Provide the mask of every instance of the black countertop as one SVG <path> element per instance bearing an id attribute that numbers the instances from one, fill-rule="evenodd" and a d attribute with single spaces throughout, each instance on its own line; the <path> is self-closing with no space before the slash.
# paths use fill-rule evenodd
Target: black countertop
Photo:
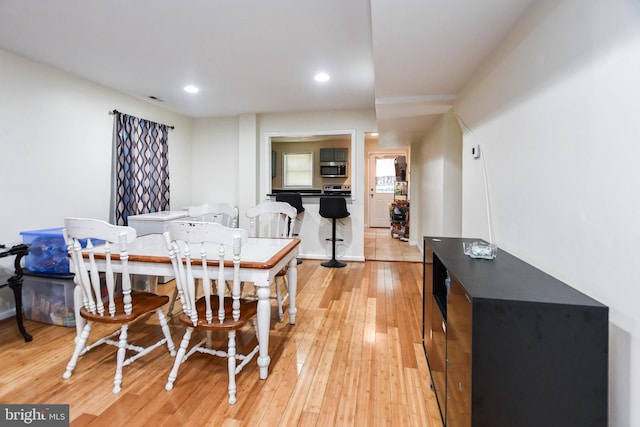
<path id="1" fill-rule="evenodd" d="M 424 242 L 433 249 L 434 254 L 447 269 L 453 272 L 472 297 L 505 300 L 531 301 L 554 304 L 562 303 L 602 306 L 602 304 L 557 279 L 525 262 L 503 250 L 499 249 L 496 258 L 492 260 L 475 259 L 463 254 L 462 242 L 482 241 L 479 239 L 468 239 L 425 236 Z"/>
<path id="2" fill-rule="evenodd" d="M 271 193 L 266 194 L 269 197 L 274 197 L 278 194 L 283 193 L 299 193 L 303 197 L 350 197 L 352 192 L 333 192 L 325 193 L 320 189 L 302 189 L 298 190 L 294 189 L 272 189 Z"/>

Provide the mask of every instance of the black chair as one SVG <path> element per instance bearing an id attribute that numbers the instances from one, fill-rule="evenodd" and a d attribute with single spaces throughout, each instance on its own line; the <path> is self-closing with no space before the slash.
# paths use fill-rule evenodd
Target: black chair
<path id="1" fill-rule="evenodd" d="M 332 237 L 325 240 L 332 241 L 332 258 L 330 261 L 322 262 L 321 265 L 325 267 L 334 268 L 346 267 L 346 263 L 336 260 L 335 254 L 336 252 L 336 241 L 343 241 L 343 239 L 336 239 L 336 220 L 340 218 L 346 218 L 351 214 L 347 211 L 346 200 L 344 197 L 320 197 L 320 203 L 319 214 L 323 217 L 332 219 Z"/>
<path id="2" fill-rule="evenodd" d="M 296 209 L 298 215 L 295 221 L 298 221 L 302 212 L 306 211 L 302 203 L 302 199 L 300 193 L 280 193 L 276 194 L 276 201 L 285 202 L 289 204 Z M 297 263 L 300 264 L 302 263 L 302 259 L 297 259 Z M 298 236 L 294 229 L 293 236 Z"/>

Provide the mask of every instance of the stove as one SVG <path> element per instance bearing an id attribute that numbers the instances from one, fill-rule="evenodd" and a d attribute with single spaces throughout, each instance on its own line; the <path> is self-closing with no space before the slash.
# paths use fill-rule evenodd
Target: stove
<path id="1" fill-rule="evenodd" d="M 351 189 L 350 185 L 338 184 L 324 184 L 322 192 L 323 194 L 332 195 L 351 195 Z"/>

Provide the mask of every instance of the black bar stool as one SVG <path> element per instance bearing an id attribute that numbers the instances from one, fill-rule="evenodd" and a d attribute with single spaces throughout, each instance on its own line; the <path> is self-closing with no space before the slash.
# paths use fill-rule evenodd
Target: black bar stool
<path id="1" fill-rule="evenodd" d="M 277 193 L 276 196 L 276 201 L 288 203 L 296 209 L 298 216 L 305 211 L 300 194 L 298 193 Z M 294 231 L 294 235 L 296 235 L 295 233 Z"/>
<path id="2" fill-rule="evenodd" d="M 280 193 L 276 194 L 276 201 L 285 202 L 289 204 L 296 209 L 298 216 L 296 217 L 296 221 L 299 221 L 300 216 L 305 210 L 305 209 L 302 203 L 302 199 L 300 194 L 291 192 L 292 193 Z M 297 264 L 301 264 L 302 260 L 297 258 Z M 293 235 L 298 236 L 294 229 Z"/>
<path id="3" fill-rule="evenodd" d="M 321 265 L 325 267 L 334 268 L 346 267 L 346 263 L 336 260 L 335 254 L 336 252 L 336 241 L 343 241 L 343 239 L 336 239 L 336 220 L 340 218 L 347 218 L 350 214 L 347 210 L 346 199 L 342 197 L 320 197 L 320 204 L 319 213 L 323 218 L 332 218 L 332 238 L 325 240 L 332 241 L 332 257 L 330 261 L 322 262 Z"/>

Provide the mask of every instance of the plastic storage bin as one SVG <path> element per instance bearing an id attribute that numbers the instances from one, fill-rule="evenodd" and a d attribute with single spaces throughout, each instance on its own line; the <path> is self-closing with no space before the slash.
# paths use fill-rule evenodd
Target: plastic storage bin
<path id="1" fill-rule="evenodd" d="M 28 319 L 44 323 L 69 327 L 75 327 L 75 322 L 74 299 L 73 300 L 74 288 L 73 275 L 44 276 L 34 275 L 26 271 L 23 277 L 22 295 L 24 316 Z"/>
<path id="2" fill-rule="evenodd" d="M 30 271 L 37 274 L 54 275 L 70 275 L 69 262 L 67 254 L 67 250 L 63 235 L 64 227 L 53 228 L 20 232 L 23 242 L 30 245 L 29 253 L 25 258 L 25 268 Z M 104 244 L 104 241 L 99 239 L 91 239 L 94 245 Z M 82 247 L 86 247 L 86 240 L 80 240 Z"/>
<path id="3" fill-rule="evenodd" d="M 64 228 L 53 228 L 20 232 L 24 243 L 30 245 L 29 253 L 25 258 L 25 267 L 32 272 L 46 274 L 56 274 L 67 275 L 70 273 L 66 247 L 62 232 Z"/>

